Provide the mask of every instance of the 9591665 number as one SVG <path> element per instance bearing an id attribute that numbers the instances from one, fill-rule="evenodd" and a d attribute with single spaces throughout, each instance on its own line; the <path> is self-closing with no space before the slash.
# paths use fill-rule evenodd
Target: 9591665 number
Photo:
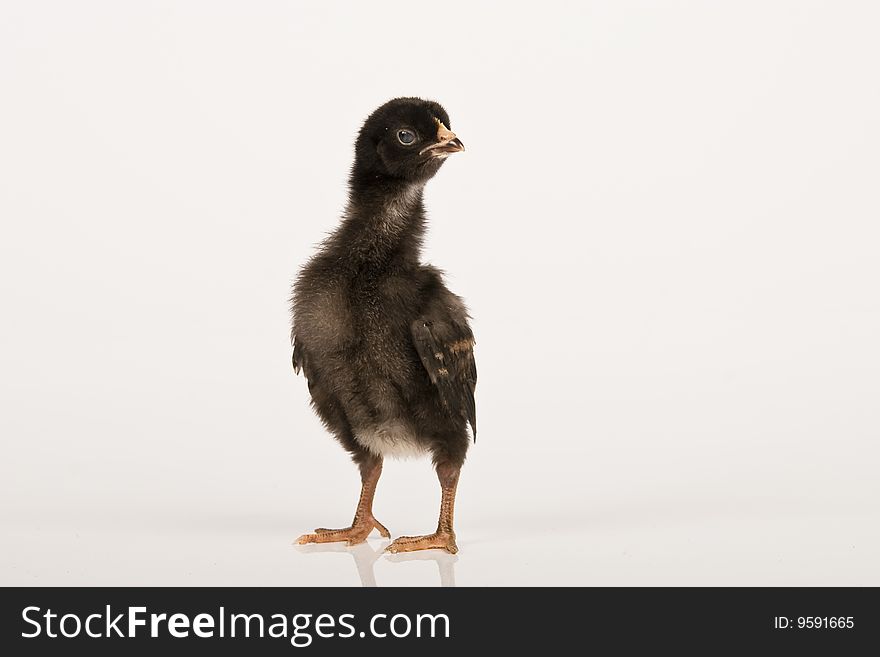
<path id="1" fill-rule="evenodd" d="M 801 616 L 796 618 L 792 618 L 781 616 L 774 617 L 774 629 L 850 629 L 854 627 L 854 617 L 850 616 L 843 617 L 825 616 Z"/>

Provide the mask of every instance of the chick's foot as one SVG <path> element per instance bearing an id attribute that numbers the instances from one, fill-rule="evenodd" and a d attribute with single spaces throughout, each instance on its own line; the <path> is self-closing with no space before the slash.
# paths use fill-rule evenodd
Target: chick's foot
<path id="1" fill-rule="evenodd" d="M 374 518 L 370 517 L 360 521 L 356 521 L 351 527 L 339 529 L 316 528 L 313 534 L 305 534 L 299 537 L 295 543 L 299 544 L 345 542 L 349 545 L 356 545 L 364 542 L 372 530 L 376 529 L 383 538 L 391 538 L 390 533 L 385 526 L 380 523 Z"/>
<path id="2" fill-rule="evenodd" d="M 431 549 L 443 549 L 451 554 L 455 554 L 459 551 L 455 541 L 455 534 L 446 532 L 436 532 L 432 534 L 420 536 L 408 536 L 400 537 L 392 542 L 385 550 L 392 553 L 408 552 Z"/>

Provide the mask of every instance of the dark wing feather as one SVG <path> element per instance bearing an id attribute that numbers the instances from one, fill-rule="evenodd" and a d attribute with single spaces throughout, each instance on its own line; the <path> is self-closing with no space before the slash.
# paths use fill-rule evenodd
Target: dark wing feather
<path id="1" fill-rule="evenodd" d="M 293 344 L 292 363 L 295 373 L 298 374 L 304 365 L 304 356 L 301 343 L 294 335 L 293 340 Z"/>
<path id="2" fill-rule="evenodd" d="M 426 316 L 412 322 L 411 329 L 414 345 L 425 368 L 432 382 L 437 388 L 444 404 L 452 413 L 460 415 L 469 423 L 476 442 L 476 417 L 474 393 L 477 379 L 476 367 L 473 349 L 474 341 L 473 335 L 467 325 L 452 321 L 436 320 Z"/>
<path id="3" fill-rule="evenodd" d="M 295 373 L 299 374 L 301 370 L 307 382 L 308 389 L 314 400 L 314 391 L 315 381 L 314 372 L 310 371 L 309 364 L 301 342 L 294 336 L 293 347 L 292 362 Z"/>

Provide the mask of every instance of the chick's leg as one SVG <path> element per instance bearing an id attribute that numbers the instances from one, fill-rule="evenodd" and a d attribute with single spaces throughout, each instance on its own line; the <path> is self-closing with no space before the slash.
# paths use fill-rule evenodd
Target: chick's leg
<path id="1" fill-rule="evenodd" d="M 420 536 L 408 536 L 400 537 L 391 543 L 385 550 L 393 553 L 408 552 L 429 549 L 442 549 L 452 554 L 458 553 L 453 527 L 453 522 L 455 495 L 461 467 L 440 463 L 437 467 L 437 474 L 440 481 L 442 494 L 440 512 L 437 530 L 432 534 Z"/>
<path id="2" fill-rule="evenodd" d="M 344 541 L 349 545 L 356 545 L 364 542 L 372 530 L 376 529 L 380 535 L 386 538 L 390 538 L 390 533 L 387 528 L 376 520 L 372 512 L 372 505 L 376 487 L 382 470 L 382 460 L 372 457 L 360 464 L 362 484 L 361 494 L 351 527 L 340 529 L 317 528 L 314 533 L 300 536 L 297 540 L 298 544 L 339 542 Z"/>

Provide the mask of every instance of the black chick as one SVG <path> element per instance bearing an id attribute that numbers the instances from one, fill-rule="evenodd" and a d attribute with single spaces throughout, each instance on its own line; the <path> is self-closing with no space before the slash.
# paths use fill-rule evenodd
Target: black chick
<path id="1" fill-rule="evenodd" d="M 351 174 L 349 200 L 342 222 L 302 270 L 293 288 L 293 366 L 304 371 L 315 412 L 359 466 L 363 488 L 351 527 L 340 529 L 318 529 L 297 539 L 300 544 L 344 541 L 361 544 L 374 528 L 387 539 L 391 533 L 373 517 L 372 504 L 384 457 L 430 453 L 441 485 L 442 499 L 437 531 L 430 535 L 398 538 L 387 547 L 392 553 L 437 548 L 457 553 L 452 517 L 456 487 L 469 444 L 467 423 L 476 438 L 474 340 L 464 302 L 445 287 L 440 271 L 419 261 L 425 225 L 423 188 L 449 155 L 465 148 L 450 128 L 448 113 L 437 103 L 415 98 L 397 98 L 381 106 L 368 118 L 359 132 Z"/>

